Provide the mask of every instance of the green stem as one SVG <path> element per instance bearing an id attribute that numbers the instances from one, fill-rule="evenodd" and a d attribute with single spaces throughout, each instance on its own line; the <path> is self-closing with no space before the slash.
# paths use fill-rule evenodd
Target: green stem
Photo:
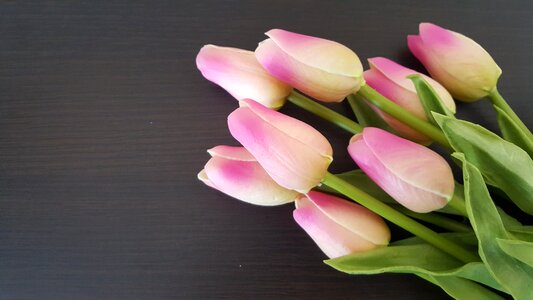
<path id="1" fill-rule="evenodd" d="M 362 126 L 346 117 L 328 108 L 305 96 L 293 90 L 287 97 L 287 100 L 296 105 L 322 118 L 335 124 L 341 128 L 353 134 L 359 133 L 363 130 Z"/>
<path id="2" fill-rule="evenodd" d="M 491 100 L 492 104 L 503 110 L 522 130 L 532 141 L 533 139 L 533 135 L 526 125 L 524 124 L 518 116 L 509 105 L 496 88 L 494 90 L 490 92 L 488 96 Z"/>
<path id="3" fill-rule="evenodd" d="M 357 93 L 362 96 L 378 108 L 392 116 L 398 120 L 416 130 L 442 145 L 451 150 L 451 147 L 441 130 L 430 123 L 419 118 L 395 103 L 385 97 L 368 85 L 363 85 Z"/>
<path id="4" fill-rule="evenodd" d="M 462 223 L 439 214 L 435 213 L 417 213 L 403 207 L 396 207 L 397 210 L 406 215 L 411 217 L 437 226 L 441 228 L 446 229 L 453 232 L 472 232 L 472 228 Z"/>
<path id="5" fill-rule="evenodd" d="M 454 209 L 455 210 L 463 216 L 466 217 L 468 217 L 467 211 L 466 210 L 465 201 L 463 197 L 457 193 L 454 193 L 451 200 L 448 202 L 447 206 Z"/>
<path id="6" fill-rule="evenodd" d="M 328 172 L 322 182 L 322 183 L 334 189 L 389 221 L 408 231 L 441 250 L 466 263 L 470 262 L 479 261 L 479 257 L 467 250 L 426 227 L 401 213 L 352 185 L 340 178 Z"/>

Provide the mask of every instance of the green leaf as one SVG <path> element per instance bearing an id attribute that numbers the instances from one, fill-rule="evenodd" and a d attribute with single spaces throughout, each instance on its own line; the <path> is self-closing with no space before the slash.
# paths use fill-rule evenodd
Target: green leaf
<path id="1" fill-rule="evenodd" d="M 504 252 L 513 257 L 533 267 L 533 242 L 528 242 L 517 240 L 502 239 L 496 238 L 497 242 L 500 247 Z"/>
<path id="2" fill-rule="evenodd" d="M 496 282 L 483 263 L 479 262 L 464 264 L 458 260 L 419 239 L 410 239 L 396 244 L 366 252 L 353 254 L 325 261 L 325 263 L 340 271 L 350 274 L 376 274 L 388 272 L 397 273 L 418 273 L 433 276 L 456 276 L 476 281 L 503 291 L 501 285 Z M 472 235 L 464 234 L 458 234 L 464 238 L 473 239 Z"/>
<path id="3" fill-rule="evenodd" d="M 532 158 L 533 154 L 533 142 L 522 130 L 509 115 L 497 106 L 493 106 L 498 115 L 497 118 L 498 122 L 503 138 L 508 141 L 520 147 L 528 153 Z"/>
<path id="4" fill-rule="evenodd" d="M 463 153 L 467 161 L 474 165 L 483 175 L 489 184 L 496 186 L 505 192 L 517 206 L 529 214 L 533 214 L 533 162 L 528 154 L 522 149 L 480 126 L 466 121 L 454 119 L 449 117 L 438 114 L 433 115 L 453 148 L 458 152 Z"/>
<path id="5" fill-rule="evenodd" d="M 426 113 L 428 120 L 435 125 L 437 124 L 433 116 L 432 112 L 434 112 L 451 117 L 454 117 L 454 113 L 444 105 L 442 101 L 431 85 L 429 85 L 423 77 L 418 74 L 414 74 L 406 77 L 412 81 L 416 89 L 419 98 Z"/>
<path id="6" fill-rule="evenodd" d="M 504 226 L 508 231 L 510 228 L 519 227 L 523 225 L 515 218 L 506 213 L 504 210 L 499 207 L 497 207 L 498 212 L 503 224 L 504 224 Z"/>
<path id="7" fill-rule="evenodd" d="M 358 123 L 364 127 L 375 127 L 383 129 L 392 133 L 396 133 L 380 115 L 373 110 L 369 103 L 361 96 L 356 94 L 352 94 L 347 96 L 348 102 L 354 113 L 357 119 Z"/>
<path id="8" fill-rule="evenodd" d="M 462 263 L 449 255 L 427 244 L 415 244 L 413 245 L 391 246 L 380 248 L 365 252 L 352 254 L 328 260 L 325 263 L 340 271 L 350 274 L 376 274 L 388 272 L 403 273 L 411 273 L 418 272 L 434 274 L 440 272 L 448 272 L 462 267 Z"/>
<path id="9" fill-rule="evenodd" d="M 509 215 L 504 211 L 501 208 L 497 207 L 500 217 L 504 226 L 506 230 L 510 233 L 517 239 L 522 241 L 533 242 L 533 226 L 525 226 L 521 224 L 518 220 L 513 217 Z"/>
<path id="10" fill-rule="evenodd" d="M 529 242 L 533 242 L 533 226 L 515 226 L 508 228 L 506 227 L 508 230 L 516 239 Z"/>
<path id="11" fill-rule="evenodd" d="M 440 287 L 449 295 L 455 299 L 462 300 L 498 300 L 505 299 L 500 296 L 487 289 L 476 283 L 463 278 L 450 276 L 433 276 L 425 274 L 415 273 L 420 277 Z"/>
<path id="12" fill-rule="evenodd" d="M 456 155 L 457 158 L 462 158 L 463 164 L 463 173 L 465 189 L 466 206 L 469 218 L 479 241 L 479 253 L 493 277 L 516 299 L 533 299 L 533 290 L 530 285 L 533 284 L 533 268 L 526 264 L 506 254 L 497 243 L 496 239 L 510 239 L 513 237 L 506 231 L 497 209 L 492 200 L 483 180 L 483 178 L 479 170 L 462 155 Z"/>

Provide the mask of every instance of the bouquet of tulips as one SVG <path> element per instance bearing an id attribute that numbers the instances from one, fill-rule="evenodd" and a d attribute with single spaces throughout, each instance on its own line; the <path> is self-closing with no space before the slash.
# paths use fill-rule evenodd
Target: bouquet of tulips
<path id="1" fill-rule="evenodd" d="M 489 54 L 478 44 L 466 36 L 429 23 L 421 23 L 418 35 L 408 36 L 408 47 L 427 69 L 431 77 L 402 66 L 386 58 L 378 57 L 368 59 L 370 68 L 365 71 L 357 55 L 350 49 L 333 41 L 277 29 L 270 30 L 254 52 L 239 49 L 206 45 L 199 52 L 196 63 L 203 76 L 223 88 L 239 101 L 239 106 L 228 117 L 229 132 L 242 146 L 217 146 L 207 151 L 212 156 L 197 177 L 207 185 L 237 199 L 253 204 L 267 206 L 295 203 L 294 219 L 329 258 L 326 264 L 347 274 L 412 273 L 437 285 L 455 299 L 533 299 L 533 227 L 522 223 L 495 203 L 495 198 L 520 213 L 522 222 L 530 221 L 533 214 L 533 135 L 499 93 L 496 86 L 501 70 Z M 288 101 L 333 123 L 353 134 L 347 149 L 359 169 L 339 174 L 328 173 L 328 167 L 333 159 L 331 145 L 323 135 L 308 124 L 277 111 Z M 455 99 L 469 102 L 489 98 L 496 112 L 501 133 L 497 135 L 481 126 L 455 117 Z M 341 102 L 346 99 L 355 114 L 357 122 L 328 108 L 318 102 Z M 426 146 L 434 142 L 438 144 L 462 170 L 462 178 L 455 179 L 448 161 Z M 400 227 L 414 236 L 392 242 L 388 225 Z"/>

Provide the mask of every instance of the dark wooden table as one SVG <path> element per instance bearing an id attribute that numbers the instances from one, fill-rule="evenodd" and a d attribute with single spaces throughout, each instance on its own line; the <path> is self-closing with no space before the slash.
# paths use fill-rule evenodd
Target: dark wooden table
<path id="1" fill-rule="evenodd" d="M 265 208 L 244 204 L 202 185 L 195 177 L 208 158 L 205 149 L 220 144 L 235 145 L 225 126 L 226 115 L 236 107 L 236 102 L 221 89 L 204 80 L 194 66 L 195 55 L 203 44 L 209 43 L 254 49 L 266 30 L 277 27 L 337 40 L 355 50 L 362 59 L 383 55 L 421 70 L 421 66 L 407 51 L 405 35 L 416 32 L 419 21 L 431 21 L 472 36 L 489 51 L 504 70 L 499 88 L 530 126 L 533 114 L 531 85 L 533 42 L 532 2 L 445 1 L 425 4 L 420 1 L 270 1 L 259 2 L 219 1 L 71 1 L 0 1 L 0 299 L 415 299 L 447 299 L 439 289 L 411 275 L 389 275 L 352 277 L 336 272 L 322 263 L 324 256 L 292 219 L 292 206 Z M 347 134 L 289 105 L 282 110 L 312 123 L 330 138 L 335 150 L 334 172 L 355 168 L 345 153 Z M 487 101 L 459 106 L 460 114 L 495 129 L 494 116 Z M 337 109 L 348 114 L 347 106 L 340 105 Z"/>

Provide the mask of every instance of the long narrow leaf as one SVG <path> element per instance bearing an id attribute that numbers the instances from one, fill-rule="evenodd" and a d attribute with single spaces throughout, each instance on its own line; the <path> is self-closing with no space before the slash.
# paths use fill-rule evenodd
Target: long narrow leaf
<path id="1" fill-rule="evenodd" d="M 530 242 L 533 242 L 533 226 L 517 226 L 513 227 L 510 227 L 508 230 L 511 234 L 519 240 Z"/>
<path id="2" fill-rule="evenodd" d="M 501 239 L 497 239 L 497 243 L 504 252 L 513 257 L 529 265 L 529 266 L 533 267 L 533 242 L 528 242 L 517 240 Z"/>
<path id="3" fill-rule="evenodd" d="M 417 74 L 412 74 L 414 75 L 407 76 L 413 83 L 415 87 L 420 101 L 426 113 L 428 120 L 435 125 L 437 125 L 432 113 L 433 112 L 448 116 L 450 117 L 454 117 L 454 113 L 449 109 L 445 106 L 440 98 L 434 90 L 421 76 Z"/>
<path id="4" fill-rule="evenodd" d="M 496 106 L 493 107 L 497 113 L 497 118 L 498 122 L 502 135 L 504 139 L 515 144 L 520 147 L 524 150 L 533 158 L 533 142 L 526 133 L 524 133 L 520 127 L 515 123 L 513 119 L 508 116 L 503 110 Z"/>
<path id="5" fill-rule="evenodd" d="M 528 300 L 533 299 L 533 268 L 526 264 L 510 256 L 502 250 L 498 244 L 496 239 L 512 239 L 512 237 L 506 230 L 495 206 L 485 185 L 480 171 L 466 159 L 464 155 L 459 154 L 455 156 L 463 161 L 463 171 L 465 190 L 466 206 L 469 218 L 479 241 L 479 253 L 493 277 L 514 297 L 518 299 Z"/>
<path id="6" fill-rule="evenodd" d="M 368 252 L 353 254 L 334 259 L 326 260 L 325 263 L 340 271 L 350 274 L 375 274 L 388 272 L 397 273 L 419 273 L 434 276 L 456 276 L 476 281 L 497 289 L 504 291 L 500 284 L 496 282 L 483 263 L 479 262 L 470 263 L 465 265 L 447 254 L 424 242 L 420 241 L 419 243 L 399 246 L 390 246 L 373 250 Z"/>
<path id="7" fill-rule="evenodd" d="M 446 136 L 452 147 L 458 152 L 463 153 L 467 161 L 477 168 L 481 172 L 488 183 L 497 187 L 504 191 L 516 205 L 526 212 L 533 215 L 533 162 L 529 155 L 519 147 L 503 139 L 495 134 L 480 126 L 463 120 L 458 120 L 438 114 L 433 115 Z"/>

